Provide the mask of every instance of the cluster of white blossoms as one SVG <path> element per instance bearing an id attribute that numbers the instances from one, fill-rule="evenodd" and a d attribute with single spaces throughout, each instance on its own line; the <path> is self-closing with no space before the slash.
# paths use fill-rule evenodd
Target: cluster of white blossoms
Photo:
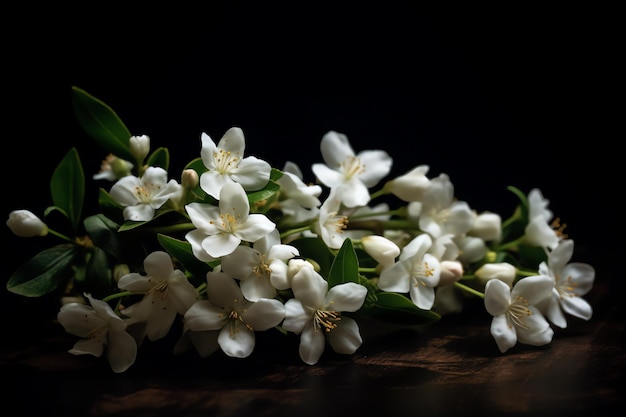
<path id="1" fill-rule="evenodd" d="M 455 197 L 453 184 L 447 174 L 428 177 L 429 167 L 422 164 L 391 180 L 392 157 L 384 150 L 355 151 L 346 135 L 331 130 L 321 138 L 321 161 L 310 166 L 315 182 L 307 182 L 298 164 L 288 160 L 280 170 L 263 160 L 246 154 L 243 129 L 232 127 L 217 142 L 202 132 L 199 157 L 187 165 L 178 181 L 169 178 L 167 149 L 159 148 L 151 153 L 150 137 L 128 135 L 123 124 L 110 108 L 81 90 L 75 88 L 79 119 L 86 131 L 111 152 L 93 179 L 114 183 L 100 190 L 100 213 L 83 219 L 77 203 L 54 184 L 81 184 L 82 178 L 67 177 L 83 170 L 58 168 L 52 178 L 53 209 L 69 220 L 74 237 L 59 232 L 28 210 L 11 211 L 6 225 L 19 237 L 52 236 L 61 242 L 34 257 L 28 268 L 19 268 L 6 285 L 11 292 L 32 297 L 57 291 L 64 297 L 57 319 L 67 332 L 80 338 L 69 353 L 106 356 L 114 372 L 123 372 L 133 365 L 144 339 L 155 342 L 176 331 L 178 335 L 171 352 L 179 355 L 194 349 L 201 358 L 219 351 L 231 357 L 246 358 L 254 351 L 256 332 L 276 330 L 279 338 L 291 334 L 299 336 L 299 356 L 306 364 L 317 364 L 328 345 L 339 354 L 354 354 L 363 342 L 359 327 L 359 318 L 420 324 L 435 321 L 445 314 L 463 313 L 465 303 L 483 299 L 486 312 L 493 316 L 490 332 L 502 354 L 519 343 L 537 346 L 549 344 L 554 336 L 553 326 L 567 327 L 566 314 L 588 321 L 592 316 L 592 306 L 582 297 L 592 289 L 596 272 L 589 264 L 571 262 L 575 244 L 563 232 L 538 188 L 525 194 L 511 187 L 521 203 L 507 220 L 493 212 L 479 212 Z M 76 167 L 80 163 L 73 149 L 59 167 Z M 107 133 L 93 129 L 93 118 L 113 124 Z"/>

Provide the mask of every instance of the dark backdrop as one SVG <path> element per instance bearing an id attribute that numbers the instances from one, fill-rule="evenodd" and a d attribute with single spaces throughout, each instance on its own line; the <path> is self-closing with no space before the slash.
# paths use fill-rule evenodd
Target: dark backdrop
<path id="1" fill-rule="evenodd" d="M 318 141 L 330 129 L 346 133 L 356 151 L 385 148 L 394 158 L 393 174 L 401 174 L 419 164 L 429 164 L 432 177 L 445 171 L 455 185 L 455 194 L 478 210 L 492 210 L 508 216 L 517 201 L 505 188 L 512 184 L 526 192 L 535 186 L 541 189 L 577 244 L 602 249 L 623 229 L 618 203 L 622 180 L 619 142 L 624 133 L 610 129 L 618 116 L 617 61 L 615 11 L 552 7 L 415 9 L 406 3 L 400 6 L 344 8 L 316 6 L 248 7 L 211 3 L 195 9 L 168 6 L 160 10 L 89 9 L 45 10 L 15 12 L 5 19 L 16 21 L 11 30 L 3 29 L 5 85 L 4 140 L 5 216 L 13 209 L 27 208 L 39 214 L 50 202 L 47 184 L 54 167 L 72 146 L 78 147 L 88 177 L 95 173 L 104 154 L 83 133 L 72 114 L 70 87 L 76 85 L 111 105 L 134 134 L 149 134 L 153 147 L 169 146 L 172 157 L 170 175 L 177 179 L 184 164 L 199 155 L 201 132 L 206 132 L 217 141 L 230 126 L 241 126 L 247 138 L 246 154 L 255 154 L 279 168 L 289 159 L 299 164 L 311 180 L 310 163 L 322 161 Z M 34 255 L 35 239 L 19 239 L 5 230 L 3 236 L 11 273 L 17 264 Z M 96 200 L 98 184 L 88 183 L 88 210 Z"/>

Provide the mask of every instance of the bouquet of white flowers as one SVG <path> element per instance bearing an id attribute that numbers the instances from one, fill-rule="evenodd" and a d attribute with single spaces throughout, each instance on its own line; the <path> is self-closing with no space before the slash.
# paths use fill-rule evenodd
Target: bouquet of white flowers
<path id="1" fill-rule="evenodd" d="M 57 318 L 66 331 L 80 338 L 68 352 L 107 357 L 113 372 L 124 372 L 133 364 L 144 340 L 156 341 L 178 329 L 173 355 L 195 349 L 201 358 L 220 350 L 229 357 L 246 358 L 255 350 L 255 332 L 276 331 L 279 337 L 291 333 L 299 336 L 299 356 L 306 364 L 316 364 L 327 346 L 341 354 L 354 354 L 363 342 L 358 320 L 421 325 L 439 320 L 445 314 L 462 311 L 466 303 L 482 299 L 486 313 L 493 316 L 490 332 L 502 354 L 518 343 L 537 346 L 549 344 L 554 336 L 553 326 L 565 328 L 568 314 L 588 321 L 593 309 L 583 297 L 592 289 L 596 273 L 590 264 L 570 262 L 575 248 L 538 188 L 525 193 L 514 187 L 508 188 L 520 201 L 506 219 L 496 212 L 476 212 L 469 203 L 455 198 L 453 182 L 445 173 L 430 178 L 428 165 L 413 166 L 403 175 L 388 179 L 393 157 L 384 150 L 355 151 L 346 135 L 331 130 L 321 138 L 321 162 L 311 164 L 315 182 L 308 182 L 296 161 L 287 161 L 281 169 L 245 152 L 245 135 L 240 127 L 229 128 L 217 142 L 205 132 L 200 136 L 199 157 L 189 162 L 175 180 L 170 177 L 168 148 L 151 149 L 150 136 L 134 136 L 109 105 L 74 86 L 73 103 L 78 122 L 107 155 L 93 181 L 109 181 L 113 185 L 99 189 L 98 213 L 84 216 L 85 176 L 77 150 L 72 147 L 51 175 L 50 185 L 52 204 L 41 217 L 26 209 L 9 212 L 7 226 L 19 237 L 50 237 L 53 243 L 15 271 L 7 282 L 8 291 L 31 298 L 57 292 L 62 297 Z M 52 215 L 62 218 L 66 224 L 61 232 L 42 219 Z"/>

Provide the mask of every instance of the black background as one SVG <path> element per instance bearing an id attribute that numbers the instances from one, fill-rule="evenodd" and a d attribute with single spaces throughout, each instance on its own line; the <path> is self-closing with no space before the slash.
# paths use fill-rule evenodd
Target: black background
<path id="1" fill-rule="evenodd" d="M 12 12 L 4 17 L 15 25 L 3 29 L 5 94 L 4 99 L 4 215 L 24 207 L 40 215 L 51 202 L 47 183 L 54 168 L 72 146 L 78 147 L 88 180 L 97 171 L 104 154 L 81 130 L 71 108 L 71 86 L 78 86 L 109 104 L 135 135 L 149 134 L 153 148 L 167 146 L 171 153 L 170 177 L 179 180 L 183 165 L 200 154 L 200 133 L 207 132 L 216 142 L 230 126 L 241 126 L 246 136 L 246 152 L 281 168 L 287 159 L 299 164 L 308 180 L 313 180 L 309 164 L 322 161 L 318 146 L 322 135 L 332 129 L 346 134 L 355 150 L 384 149 L 394 158 L 392 174 L 401 174 L 422 163 L 430 166 L 429 177 L 447 172 L 455 186 L 455 195 L 475 208 L 509 215 L 518 200 L 505 188 L 511 184 L 526 192 L 535 187 L 541 189 L 555 215 L 568 225 L 567 232 L 578 244 L 601 251 L 615 243 L 622 230 L 621 126 L 615 131 L 622 97 L 617 80 L 619 56 L 617 15 L 615 11 L 574 7 L 468 7 L 421 10 L 402 2 L 382 8 L 375 5 L 350 8 L 302 4 L 244 7 L 234 3 L 209 3 L 196 8 L 166 6 L 147 9 L 62 9 Z M 31 257 L 42 240 L 18 238 L 5 229 L 3 237 L 7 255 L 5 281 L 19 263 Z M 111 185 L 88 181 L 86 211 L 94 210 L 98 187 Z"/>

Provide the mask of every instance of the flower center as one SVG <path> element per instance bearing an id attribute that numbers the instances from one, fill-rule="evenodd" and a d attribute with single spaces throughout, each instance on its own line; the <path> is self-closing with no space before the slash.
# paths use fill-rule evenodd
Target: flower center
<path id="1" fill-rule="evenodd" d="M 238 167 L 240 159 L 238 154 L 234 154 L 230 151 L 226 151 L 218 148 L 213 155 L 215 163 L 215 169 L 221 174 L 226 174 L 230 173 L 233 169 Z"/>
<path id="2" fill-rule="evenodd" d="M 507 316 L 510 328 L 514 325 L 521 328 L 528 329 L 529 327 L 525 322 L 525 317 L 532 315 L 532 311 L 528 307 L 528 302 L 525 298 L 521 296 L 517 296 L 511 304 L 507 310 Z"/>
<path id="3" fill-rule="evenodd" d="M 147 183 L 142 183 L 142 185 L 139 185 L 134 188 L 134 194 L 138 201 L 144 204 L 149 204 L 151 200 L 151 195 L 153 195 L 154 191 L 158 191 L 161 187 L 161 186 L 157 184 Z"/>
<path id="4" fill-rule="evenodd" d="M 341 320 L 341 312 L 320 310 L 316 310 L 314 314 L 314 323 L 315 331 L 323 330 L 327 333 L 336 328 L 338 326 L 337 322 Z"/>
<path id="5" fill-rule="evenodd" d="M 557 276 L 555 281 L 557 282 L 556 288 L 561 298 L 568 297 L 578 297 L 574 290 L 578 284 L 573 281 L 571 276 L 567 276 L 566 280 L 561 280 L 559 276 Z"/>
<path id="6" fill-rule="evenodd" d="M 149 290 L 149 293 L 154 295 L 154 296 L 159 298 L 162 301 L 166 300 L 168 296 L 169 292 L 169 286 L 167 281 L 160 281 L 153 287 Z"/>
<path id="7" fill-rule="evenodd" d="M 340 168 L 343 173 L 344 177 L 349 180 L 356 176 L 358 176 L 364 173 L 366 168 L 364 164 L 360 160 L 360 159 L 354 156 L 350 156 L 343 161 L 342 162 Z"/>
<path id="8" fill-rule="evenodd" d="M 234 233 L 238 228 L 239 224 L 238 220 L 242 217 L 240 213 L 239 215 L 233 207 L 232 213 L 220 213 L 221 225 L 221 229 L 228 233 Z"/>
<path id="9" fill-rule="evenodd" d="M 555 232 L 558 237 L 562 239 L 567 239 L 568 236 L 564 231 L 567 226 L 567 224 L 561 224 L 560 222 L 560 218 L 556 218 L 551 224 L 550 226 Z"/>
<path id="10" fill-rule="evenodd" d="M 272 271 L 271 270 L 270 266 L 265 261 L 265 255 L 261 254 L 258 254 L 259 259 L 259 263 L 253 268 L 253 272 L 256 277 L 259 278 L 270 275 Z"/>
<path id="11" fill-rule="evenodd" d="M 347 228 L 348 220 L 348 216 L 341 216 L 337 215 L 337 212 L 330 212 L 328 218 L 325 223 L 325 227 L 329 230 L 333 230 L 337 233 L 341 233 Z"/>
<path id="12" fill-rule="evenodd" d="M 436 269 L 429 265 L 427 261 L 421 261 L 413 263 L 412 274 L 416 287 L 421 285 L 424 286 L 428 286 L 426 280 L 434 275 Z"/>

